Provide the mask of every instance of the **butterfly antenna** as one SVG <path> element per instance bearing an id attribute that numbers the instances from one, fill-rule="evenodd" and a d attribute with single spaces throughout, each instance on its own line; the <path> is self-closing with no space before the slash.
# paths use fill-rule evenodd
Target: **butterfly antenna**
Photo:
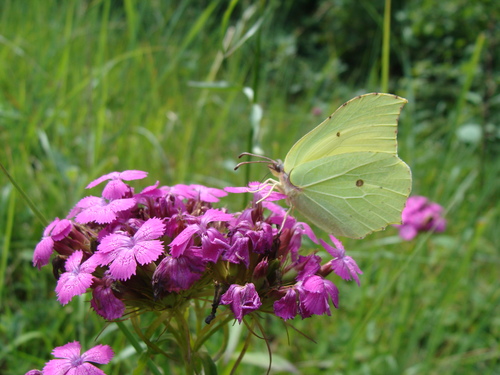
<path id="1" fill-rule="evenodd" d="M 258 163 L 276 163 L 274 160 L 265 156 L 255 154 L 246 152 L 244 152 L 237 157 L 240 158 L 246 156 L 256 157 L 262 159 L 264 159 L 265 160 L 246 161 L 238 163 L 233 170 L 237 170 L 240 166 L 247 164 Z"/>

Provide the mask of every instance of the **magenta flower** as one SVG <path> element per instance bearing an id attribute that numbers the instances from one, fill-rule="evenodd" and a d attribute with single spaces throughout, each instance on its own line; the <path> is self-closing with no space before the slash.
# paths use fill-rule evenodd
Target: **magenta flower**
<path id="1" fill-rule="evenodd" d="M 29 371 L 24 375 L 43 375 L 43 372 L 40 370 L 34 369 Z"/>
<path id="2" fill-rule="evenodd" d="M 272 184 L 255 182 L 246 187 L 224 189 L 229 192 L 253 192 L 251 204 L 241 212 L 232 213 L 214 207 L 221 197 L 228 195 L 225 191 L 200 185 L 186 185 L 162 186 L 157 182 L 137 193 L 125 182 L 146 177 L 146 172 L 130 171 L 110 173 L 89 183 L 89 189 L 109 179 L 101 197 L 91 196 L 81 199 L 64 220 L 57 219 L 46 228 L 42 239 L 35 249 L 33 264 L 38 268 L 49 263 L 52 251 L 57 253 L 54 264 L 54 275 L 58 280 L 56 289 L 57 299 L 65 305 L 75 296 L 92 290 L 90 304 L 97 314 L 108 320 L 114 320 L 151 310 L 165 310 L 181 308 L 213 295 L 212 309 L 207 322 L 213 319 L 218 309 L 229 308 L 241 324 L 245 315 L 255 311 L 270 313 L 270 306 L 274 305 L 274 314 L 287 321 L 299 314 L 304 318 L 317 314 L 330 314 L 330 303 L 338 306 L 338 291 L 335 285 L 324 278 L 333 272 L 346 280 L 354 279 L 359 284 L 360 270 L 352 258 L 347 256 L 341 243 L 332 236 L 333 245 L 320 242 L 333 258 L 323 259 L 323 252 L 313 251 L 302 254 L 302 243 L 306 235 L 315 243 L 320 243 L 309 225 L 298 221 L 284 208 L 272 202 L 287 197 L 272 190 Z"/>
<path id="3" fill-rule="evenodd" d="M 320 315 L 324 314 L 331 315 L 329 304 L 330 299 L 331 299 L 335 307 L 338 307 L 338 298 L 339 292 L 335 285 L 330 281 L 319 276 L 315 275 L 310 277 L 303 282 L 300 283 L 298 287 L 299 295 L 299 305 L 300 313 L 303 318 L 309 317 L 312 315 Z"/>
<path id="4" fill-rule="evenodd" d="M 122 172 L 113 172 L 100 177 L 89 184 L 88 184 L 86 188 L 89 189 L 96 186 L 106 180 L 111 180 L 105 187 L 102 193 L 103 197 L 110 200 L 122 198 L 126 193 L 132 193 L 131 189 L 128 185 L 123 182 L 124 181 L 136 180 L 145 178 L 147 176 L 147 172 L 140 171 L 136 170 L 127 170 Z"/>
<path id="5" fill-rule="evenodd" d="M 214 203 L 219 201 L 219 198 L 228 195 L 225 191 L 219 189 L 206 187 L 207 186 L 193 184 L 189 185 L 179 184 L 171 187 L 170 192 L 174 194 L 180 195 L 184 197 L 202 201 Z"/>
<path id="6" fill-rule="evenodd" d="M 243 286 L 232 284 L 226 292 L 222 295 L 220 304 L 229 306 L 236 319 L 241 323 L 244 316 L 253 311 L 257 310 L 262 304 L 262 303 L 253 283 L 248 283 Z"/>
<path id="7" fill-rule="evenodd" d="M 57 359 L 53 359 L 46 363 L 43 369 L 43 375 L 105 375 L 104 372 L 89 362 L 101 364 L 108 364 L 114 355 L 112 348 L 107 345 L 98 345 L 81 354 L 81 346 L 79 342 L 75 341 L 55 348 L 52 353 Z"/>
<path id="8" fill-rule="evenodd" d="M 68 303 L 74 296 L 82 294 L 91 286 L 94 279 L 93 273 L 97 266 L 97 262 L 91 257 L 83 263 L 81 263 L 83 256 L 83 251 L 75 251 L 66 261 L 65 266 L 66 272 L 61 275 L 56 286 L 56 291 L 59 302 L 64 305 Z"/>
<path id="9" fill-rule="evenodd" d="M 250 238 L 245 235 L 242 231 L 237 231 L 231 238 L 231 243 L 229 248 L 223 253 L 222 258 L 223 259 L 235 264 L 242 263 L 248 268 L 250 261 L 250 252 L 249 248 Z"/>
<path id="10" fill-rule="evenodd" d="M 170 243 L 171 253 L 172 257 L 177 257 L 183 254 L 193 243 L 193 237 L 195 234 L 201 237 L 203 254 L 205 260 L 216 261 L 221 252 L 229 246 L 225 239 L 217 229 L 208 226 L 211 222 L 220 221 L 224 222 L 233 219 L 233 215 L 225 213 L 216 209 L 209 209 L 201 216 L 195 219 L 199 220 L 199 223 L 189 225 Z"/>
<path id="11" fill-rule="evenodd" d="M 297 300 L 298 298 L 296 290 L 293 288 L 289 288 L 284 296 L 280 299 L 274 302 L 273 306 L 275 315 L 285 320 L 293 319 L 297 315 L 298 309 L 298 305 Z"/>
<path id="12" fill-rule="evenodd" d="M 105 275 L 100 279 L 98 279 L 94 282 L 92 296 L 91 305 L 97 314 L 109 320 L 117 319 L 123 316 L 125 309 L 125 304 L 119 299 L 115 295 L 112 288 L 115 281 L 112 277 L 109 276 L 109 271 L 106 271 Z"/>
<path id="13" fill-rule="evenodd" d="M 416 237 L 419 232 L 431 231 L 442 232 L 446 229 L 446 220 L 442 217 L 443 211 L 443 207 L 436 203 L 429 201 L 425 196 L 413 196 L 408 199 L 402 214 L 402 225 L 395 225 L 395 227 L 399 228 L 399 234 L 401 238 L 407 241 L 411 240 Z"/>
<path id="14" fill-rule="evenodd" d="M 238 217 L 231 220 L 230 225 L 232 228 L 232 233 L 230 237 L 230 246 L 223 254 L 222 259 L 227 260 L 233 263 L 238 263 L 249 264 L 250 258 L 250 250 L 256 253 L 263 254 L 269 253 L 272 249 L 273 241 L 273 237 L 277 232 L 270 224 L 264 221 L 254 221 L 253 213 L 253 209 L 246 209 Z"/>
<path id="15" fill-rule="evenodd" d="M 61 220 L 58 217 L 47 226 L 44 231 L 42 240 L 38 243 L 35 249 L 33 259 L 33 265 L 40 269 L 41 267 L 48 264 L 52 253 L 54 248 L 54 242 L 59 241 L 66 237 L 71 231 L 72 225 L 70 221 L 66 219 Z"/>
<path id="16" fill-rule="evenodd" d="M 83 224 L 93 222 L 100 224 L 106 224 L 110 223 L 117 218 L 117 214 L 120 212 L 125 211 L 135 206 L 136 202 L 134 198 L 117 199 L 112 201 L 109 201 L 103 198 L 93 196 L 89 196 L 80 200 L 74 208 L 80 211 L 76 216 L 76 221 Z"/>
<path id="17" fill-rule="evenodd" d="M 175 258 L 171 256 L 166 256 L 158 265 L 153 275 L 152 281 L 155 298 L 161 298 L 165 291 L 170 292 L 178 292 L 189 289 L 192 285 L 202 277 L 203 273 L 206 269 L 207 262 L 202 259 L 201 248 L 191 247 L 181 255 Z"/>
<path id="18" fill-rule="evenodd" d="M 163 242 L 158 239 L 165 233 L 165 226 L 160 218 L 151 218 L 145 222 L 131 238 L 128 234 L 115 233 L 104 237 L 98 246 L 98 250 L 95 255 L 98 259 L 100 265 L 109 265 L 109 269 L 112 276 L 119 280 L 126 280 L 136 273 L 137 264 L 144 265 L 155 261 L 164 252 Z"/>
<path id="19" fill-rule="evenodd" d="M 323 247 L 331 254 L 334 259 L 328 262 L 323 268 L 330 268 L 336 274 L 345 280 L 349 280 L 354 279 L 359 287 L 360 282 L 358 274 L 362 274 L 362 272 L 354 260 L 354 259 L 346 255 L 345 250 L 341 242 L 336 238 L 332 235 L 330 235 L 330 239 L 331 239 L 335 246 L 334 247 L 321 240 L 320 241 Z"/>
<path id="20" fill-rule="evenodd" d="M 297 273 L 296 280 L 299 281 L 303 281 L 317 273 L 320 269 L 321 257 L 314 254 L 311 254 L 307 256 L 299 256 L 298 261 L 294 264 L 294 269 Z"/>

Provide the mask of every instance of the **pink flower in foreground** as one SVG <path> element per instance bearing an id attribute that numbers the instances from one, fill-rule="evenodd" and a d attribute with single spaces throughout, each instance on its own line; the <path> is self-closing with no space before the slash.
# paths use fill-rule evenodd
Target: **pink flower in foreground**
<path id="1" fill-rule="evenodd" d="M 136 203 L 135 198 L 117 199 L 109 202 L 103 198 L 91 196 L 81 199 L 75 207 L 81 211 L 76 216 L 76 221 L 83 224 L 93 222 L 100 224 L 106 224 L 110 223 L 116 219 L 119 212 L 125 211 L 133 207 Z"/>
<path id="2" fill-rule="evenodd" d="M 107 345 L 98 345 L 81 354 L 81 346 L 79 342 L 75 341 L 59 347 L 55 348 L 52 353 L 58 359 L 54 359 L 47 362 L 43 369 L 43 375 L 105 375 L 104 372 L 89 362 L 101 364 L 106 364 L 110 362 L 114 354 L 111 348 Z"/>
<path id="3" fill-rule="evenodd" d="M 107 199 L 118 199 L 123 197 L 127 192 L 131 192 L 131 188 L 126 184 L 122 181 L 126 181 L 142 179 L 147 176 L 147 172 L 140 171 L 136 170 L 127 170 L 122 172 L 113 172 L 102 176 L 87 185 L 87 189 L 94 187 L 107 180 L 111 180 L 105 187 L 102 193 L 102 196 Z"/>
<path id="4" fill-rule="evenodd" d="M 35 249 L 33 259 L 33 265 L 40 269 L 40 268 L 48 263 L 54 247 L 54 241 L 59 241 L 66 237 L 70 233 L 72 226 L 71 222 L 66 219 L 61 220 L 57 218 L 47 226 L 44 231 L 42 240 L 38 243 Z"/>
<path id="5" fill-rule="evenodd" d="M 395 227 L 399 228 L 399 234 L 402 239 L 409 241 L 416 237 L 419 232 L 429 231 L 442 232 L 446 229 L 446 220 L 442 217 L 443 207 L 436 203 L 429 201 L 425 196 L 413 196 L 408 199 L 402 214 L 402 225 L 395 225 Z"/>
<path id="6" fill-rule="evenodd" d="M 132 237 L 125 234 L 118 233 L 114 233 L 104 237 L 98 247 L 98 251 L 95 255 L 98 259 L 100 265 L 109 265 L 110 274 L 115 278 L 121 280 L 126 280 L 136 273 L 137 263 L 144 265 L 155 261 L 164 252 L 163 242 L 158 239 L 165 233 L 165 226 L 162 220 L 158 218 L 151 218 L 145 222 Z"/>
<path id="7" fill-rule="evenodd" d="M 88 260 L 81 264 L 81 262 L 83 255 L 83 251 L 75 251 L 66 261 L 65 266 L 66 272 L 61 275 L 58 281 L 56 288 L 57 297 L 60 303 L 64 305 L 68 303 L 74 296 L 82 294 L 91 286 L 94 279 L 93 273 L 98 265 L 92 256 Z"/>

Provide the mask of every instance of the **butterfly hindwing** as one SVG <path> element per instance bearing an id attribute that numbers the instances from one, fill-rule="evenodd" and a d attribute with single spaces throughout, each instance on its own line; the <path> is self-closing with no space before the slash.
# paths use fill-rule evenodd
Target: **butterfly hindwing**
<path id="1" fill-rule="evenodd" d="M 331 234 L 356 238 L 360 238 L 371 232 L 382 229 L 389 224 L 399 223 L 401 219 L 401 213 L 411 189 L 411 175 L 409 167 L 395 155 L 377 152 L 356 152 L 331 156 L 301 164 L 292 170 L 290 174 L 290 182 L 301 189 L 300 193 L 290 198 L 293 207 L 319 227 Z"/>

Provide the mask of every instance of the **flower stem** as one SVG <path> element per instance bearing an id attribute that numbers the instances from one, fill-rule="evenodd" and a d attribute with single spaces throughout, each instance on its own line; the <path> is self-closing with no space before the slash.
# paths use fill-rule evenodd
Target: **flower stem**
<path id="1" fill-rule="evenodd" d="M 139 355 L 143 353 L 143 350 L 140 344 L 136 339 L 135 337 L 125 325 L 122 321 L 117 321 L 116 324 Z M 151 359 L 147 359 L 147 364 L 149 368 L 154 375 L 163 375 Z"/>

